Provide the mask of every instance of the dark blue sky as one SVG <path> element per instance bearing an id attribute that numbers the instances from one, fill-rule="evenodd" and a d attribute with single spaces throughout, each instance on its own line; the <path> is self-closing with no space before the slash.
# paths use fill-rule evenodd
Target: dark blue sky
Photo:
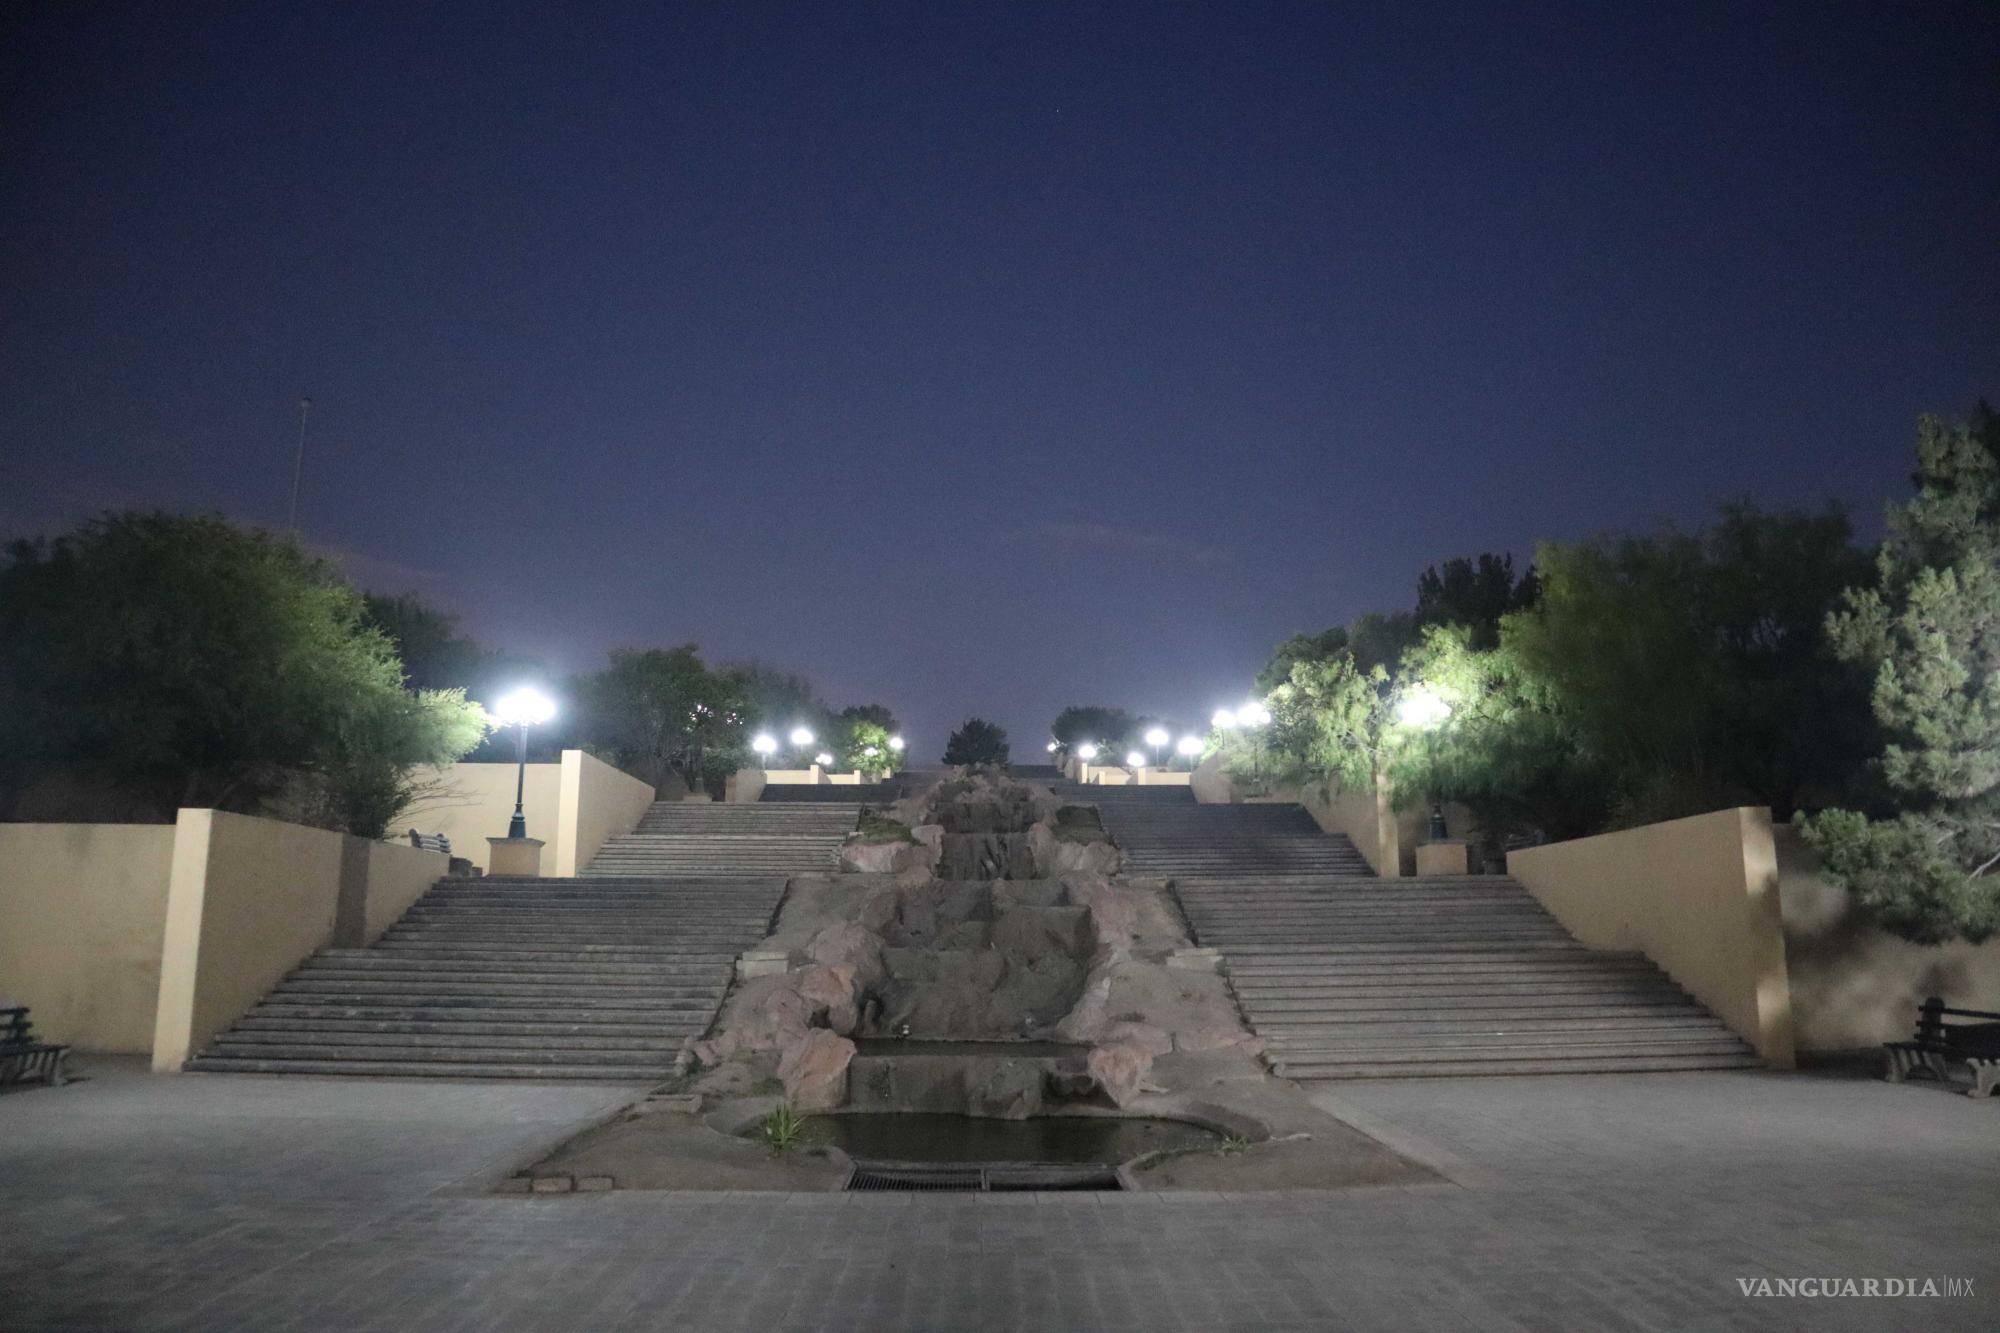
<path id="1" fill-rule="evenodd" d="M 996 718 L 1029 750 L 1065 702 L 1105 702 L 1196 717 L 1234 699 L 1280 637 L 1412 601 L 1415 574 L 1437 558 L 1703 515 L 1721 498 L 1849 502 L 1872 533 L 1883 500 L 1904 489 L 1913 415 L 2000 397 L 2000 23 L 1989 4 L 1305 5 L 85 5 L 26 2 L 7 7 L 0 161 L 0 532 L 48 531 L 105 506 L 169 505 L 282 522 L 297 396 L 316 400 L 303 526 L 373 588 L 421 592 L 496 645 L 585 669 L 610 645 L 697 642 L 719 659 L 753 655 L 812 675 L 836 704 L 880 698 L 901 713 L 924 759 L 968 712 Z"/>

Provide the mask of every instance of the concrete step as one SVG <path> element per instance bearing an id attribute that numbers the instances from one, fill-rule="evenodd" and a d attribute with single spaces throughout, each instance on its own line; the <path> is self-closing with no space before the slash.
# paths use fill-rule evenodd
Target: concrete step
<path id="1" fill-rule="evenodd" d="M 534 997 L 556 1002 L 566 999 L 590 1001 L 630 998 L 633 1002 L 695 1000 L 718 996 L 726 984 L 726 976 L 718 976 L 708 984 L 663 985 L 655 982 L 571 979 L 541 982 L 504 978 L 461 978 L 418 980 L 397 976 L 322 974 L 300 971 L 282 981 L 272 994 L 431 997 Z"/>
<path id="2" fill-rule="evenodd" d="M 1673 1001 L 1583 1000 L 1556 996 L 1548 1004 L 1529 1001 L 1469 1006 L 1459 999 L 1438 1004 L 1400 1003 L 1384 1006 L 1331 1006 L 1282 1002 L 1245 1010 L 1257 1032 L 1266 1035 L 1288 1029 L 1296 1031 L 1361 1024 L 1375 1026 L 1424 1021 L 1453 1022 L 1459 1020 L 1488 1023 L 1527 1020 L 1584 1020 L 1596 1018 L 1629 1017 L 1695 1016 L 1707 1012 L 1683 997 Z"/>
<path id="3" fill-rule="evenodd" d="M 675 1012 L 713 1013 L 723 988 L 719 987 L 711 994 L 682 996 L 636 995 L 626 992 L 511 993 L 485 990 L 463 993 L 352 988 L 343 990 L 287 989 L 282 987 L 264 1002 L 323 1007 L 446 1010 L 527 1010 L 553 1014 L 611 1013 L 660 1014 Z"/>
<path id="4" fill-rule="evenodd" d="M 421 1058 L 435 1058 L 438 1051 L 477 1053 L 496 1050 L 517 1053 L 536 1052 L 536 1058 L 551 1063 L 578 1063 L 578 1053 L 603 1055 L 605 1063 L 625 1063 L 633 1055 L 646 1061 L 671 1063 L 686 1037 L 647 1030 L 620 1034 L 599 1035 L 568 1032 L 545 1034 L 492 1034 L 457 1031 L 441 1035 L 416 1032 L 357 1031 L 306 1027 L 289 1029 L 235 1029 L 220 1036 L 214 1049 L 219 1053 L 260 1055 L 265 1057 L 292 1058 L 289 1052 L 322 1047 L 386 1052 L 413 1051 Z"/>
<path id="5" fill-rule="evenodd" d="M 578 960 L 558 952 L 546 952 L 542 958 L 501 960 L 414 956 L 400 951 L 370 950 L 326 950 L 306 961 L 299 970 L 316 974 L 357 973 L 437 977 L 454 976 L 497 976 L 530 979 L 573 977 L 600 977 L 647 981 L 672 981 L 680 978 L 713 975 L 732 965 L 726 955 L 709 955 L 702 961 L 675 963 Z"/>
<path id="6" fill-rule="evenodd" d="M 711 1008 L 642 1006 L 576 1008 L 543 1004 L 439 1002 L 431 998 L 404 1005 L 375 997 L 358 1003 L 331 1002 L 325 997 L 292 997 L 272 996 L 243 1020 L 281 1028 L 295 1023 L 414 1023 L 452 1026 L 541 1025 L 587 1029 L 612 1028 L 676 1030 L 691 1023 L 704 1030 L 712 1015 Z"/>
<path id="7" fill-rule="evenodd" d="M 1624 1051 L 1670 1047 L 1723 1047 L 1733 1054 L 1746 1049 L 1740 1039 L 1719 1024 L 1690 1024 L 1680 1027 L 1659 1026 L 1618 1030 L 1549 1028 L 1534 1030 L 1504 1028 L 1428 1034 L 1422 1043 L 1413 1043 L 1405 1034 L 1385 1034 L 1375 1030 L 1343 1037 L 1304 1038 L 1295 1036 L 1271 1039 L 1270 1050 L 1291 1061 L 1312 1054 L 1395 1052 L 1399 1056 L 1414 1049 L 1429 1053 L 1497 1048 L 1547 1047 L 1584 1050 L 1603 1048 Z"/>
<path id="8" fill-rule="evenodd" d="M 458 1079 L 504 1079 L 644 1083 L 656 1080 L 671 1070 L 671 1061 L 652 1067 L 608 1065 L 560 1065 L 525 1062 L 475 1062 L 441 1061 L 427 1063 L 377 1060 L 354 1060 L 253 1058 L 204 1054 L 184 1066 L 192 1072 L 416 1077 Z"/>
<path id="9" fill-rule="evenodd" d="M 1496 1052 L 1479 1059 L 1428 1059 L 1421 1061 L 1271 1061 L 1271 1068 L 1281 1076 L 1304 1081 L 1388 1078 L 1660 1072 L 1760 1068 L 1762 1063 L 1753 1054 L 1688 1054 L 1642 1053 L 1619 1055 L 1579 1054 L 1567 1057 L 1549 1056 L 1535 1050 L 1506 1055 Z"/>
<path id="10" fill-rule="evenodd" d="M 626 1038 L 641 1041 L 659 1040 L 677 1042 L 706 1030 L 706 1017 L 695 1013 L 649 1016 L 645 1020 L 620 1023 L 466 1019 L 462 1020 L 309 1016 L 306 1010 L 287 1006 L 282 1014 L 251 1013 L 217 1041 L 225 1041 L 243 1032 L 419 1036 L 429 1038 L 473 1037 Z"/>

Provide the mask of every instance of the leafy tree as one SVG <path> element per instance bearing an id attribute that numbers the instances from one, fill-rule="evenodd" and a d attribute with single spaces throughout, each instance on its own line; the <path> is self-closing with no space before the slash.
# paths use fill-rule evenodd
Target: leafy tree
<path id="1" fill-rule="evenodd" d="M 1612 822 L 1632 825 L 1740 804 L 1769 804 L 1782 819 L 1803 804 L 1822 803 L 1845 788 L 1869 744 L 1858 675 L 1827 652 L 1819 628 L 1829 607 L 1865 567 L 1865 557 L 1850 545 L 1850 525 L 1839 511 L 1764 513 L 1748 506 L 1731 506 L 1702 534 L 1670 532 L 1539 548 L 1540 597 L 1533 609 L 1503 619 L 1500 650 L 1549 715 L 1569 733 L 1576 753 L 1610 782 L 1618 804 Z"/>
<path id="2" fill-rule="evenodd" d="M 837 766 L 843 770 L 874 774 L 892 772 L 900 760 L 889 743 L 892 733 L 874 721 L 849 719 L 844 711 L 836 726 L 836 737 L 832 746 Z"/>
<path id="3" fill-rule="evenodd" d="M 1378 668 L 1393 676 L 1403 655 L 1419 641 L 1420 631 L 1414 616 L 1404 612 L 1383 613 L 1371 612 L 1358 617 L 1348 627 L 1335 626 L 1314 635 L 1296 635 L 1279 646 L 1255 680 L 1258 692 L 1264 695 L 1290 679 L 1292 666 L 1301 662 L 1323 662 L 1345 657 L 1363 674 Z"/>
<path id="4" fill-rule="evenodd" d="M 277 804 L 357 834 L 380 835 L 413 766 L 454 762 L 485 732 L 484 714 L 458 691 L 405 691 L 402 668 L 390 639 L 364 622 L 362 598 L 329 568 L 288 541 L 241 529 L 216 518 L 129 513 L 102 517 L 50 542 L 15 542 L 0 565 L 0 742 L 12 794 L 37 777 L 65 772 L 126 793 L 166 820 L 182 805 L 259 813 Z"/>
<path id="5" fill-rule="evenodd" d="M 696 644 L 667 649 L 622 649 L 611 652 L 606 669 L 574 682 L 580 715 L 578 728 L 586 743 L 613 763 L 660 788 L 674 775 L 691 790 L 707 790 L 742 763 L 747 705 L 743 680 L 735 673 L 710 671 L 701 661 Z"/>
<path id="6" fill-rule="evenodd" d="M 1482 553 L 1473 559 L 1458 557 L 1429 568 L 1419 577 L 1414 623 L 1421 630 L 1436 626 L 1460 626 L 1470 631 L 1466 646 L 1475 651 L 1490 651 L 1499 645 L 1499 623 L 1504 616 L 1531 607 L 1539 595 L 1539 580 L 1532 566 L 1517 580 L 1510 555 Z"/>
<path id="7" fill-rule="evenodd" d="M 1003 728 L 974 716 L 950 734 L 942 762 L 951 765 L 973 765 L 994 766 L 1005 765 L 1009 759 L 1009 746 Z"/>
<path id="8" fill-rule="evenodd" d="M 789 748 L 788 734 L 797 726 L 805 726 L 816 736 L 812 746 L 801 758 L 808 758 L 835 738 L 835 717 L 806 677 L 752 661 L 725 669 L 735 680 L 742 700 L 745 720 L 750 730 L 768 730 L 782 746 Z"/>
<path id="9" fill-rule="evenodd" d="M 1096 743 L 1104 753 L 1123 752 L 1140 732 L 1142 724 L 1140 719 L 1122 708 L 1092 705 L 1067 707 L 1058 714 L 1051 726 L 1052 737 L 1067 750 L 1087 742 Z"/>
<path id="10" fill-rule="evenodd" d="M 893 735 L 899 732 L 901 728 L 894 714 L 886 705 L 878 704 L 852 705 L 840 710 L 837 720 L 851 724 L 870 724 L 881 729 L 885 734 Z"/>
<path id="11" fill-rule="evenodd" d="M 1878 554 L 1876 587 L 1855 587 L 1828 621 L 1827 634 L 1842 657 L 1873 671 L 1872 709 L 1888 740 L 1878 765 L 1897 807 L 1893 818 L 1871 819 L 1863 812 L 1833 808 L 1804 823 L 1805 835 L 1822 851 L 1828 876 L 1849 888 L 1859 906 L 1888 929 L 1917 942 L 1982 941 L 2000 928 L 2000 727 L 2000 434 L 1990 413 L 1980 413 L 1970 425 L 1953 427 L 1928 416 L 1918 424 L 1916 497 L 1890 512 L 1890 534 Z"/>

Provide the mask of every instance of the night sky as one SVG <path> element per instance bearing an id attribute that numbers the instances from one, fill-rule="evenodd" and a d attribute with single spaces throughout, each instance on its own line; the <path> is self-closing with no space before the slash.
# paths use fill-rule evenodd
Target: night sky
<path id="1" fill-rule="evenodd" d="M 301 526 L 367 587 L 425 595 L 493 645 L 584 670 L 609 646 L 698 642 L 713 659 L 755 657 L 811 675 L 835 705 L 880 699 L 902 715 L 921 760 L 970 712 L 1002 722 L 1023 756 L 1064 703 L 1102 702 L 1196 718 L 1239 698 L 1276 640 L 1411 600 L 1418 570 L 1439 558 L 1705 515 L 1723 498 L 1850 503 L 1868 534 L 1908 479 L 1913 416 L 2000 398 L 2000 18 L 1990 4 L 1148 5 L 64 4 L 14 0 L 0 40 L 0 534 L 52 531 L 104 507 L 169 506 L 283 524 L 299 395 L 315 400 Z"/>

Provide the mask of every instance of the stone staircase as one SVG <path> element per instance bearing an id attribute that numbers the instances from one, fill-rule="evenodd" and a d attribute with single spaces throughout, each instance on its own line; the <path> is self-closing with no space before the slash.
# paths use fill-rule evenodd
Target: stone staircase
<path id="1" fill-rule="evenodd" d="M 839 843 L 858 824 L 859 799 L 850 797 L 840 802 L 818 801 L 744 803 L 660 802 L 652 805 L 633 832 L 608 839 L 587 868 L 590 876 L 689 876 L 705 878 L 728 876 L 784 876 L 835 869 Z M 853 792 L 855 788 L 801 788 L 800 790 Z"/>
<path id="2" fill-rule="evenodd" d="M 1743 1042 L 1641 955 L 1586 951 L 1518 882 L 1504 876 L 1383 879 L 1371 876 L 1242 872 L 1218 875 L 1175 874 L 1173 882 L 1200 943 L 1222 949 L 1245 1018 L 1268 1043 L 1266 1059 L 1281 1076 L 1305 1079 L 1641 1071 L 1754 1067 L 1761 1062 Z"/>
<path id="3" fill-rule="evenodd" d="M 731 978 L 735 956 L 765 936 L 786 884 L 779 876 L 673 879 L 623 877 L 562 880 L 496 877 L 440 880 L 371 948 L 321 950 L 186 1067 L 196 1071 L 646 1081 L 665 1076 L 684 1040 L 707 1030 Z"/>
<path id="4" fill-rule="evenodd" d="M 901 786 L 893 778 L 888 781 L 853 785 L 787 783 L 768 785 L 761 790 L 758 801 L 763 804 L 886 804 L 902 796 Z"/>
<path id="5" fill-rule="evenodd" d="M 1097 805 L 1104 822 L 1126 852 L 1127 873 L 1156 876 L 1296 875 L 1367 876 L 1373 871 L 1347 838 L 1326 836 L 1304 808 L 1296 804 L 1197 805 L 1186 787 L 1122 788 L 1101 788 L 1102 793 L 1130 792 L 1123 796 L 1078 796 Z"/>

